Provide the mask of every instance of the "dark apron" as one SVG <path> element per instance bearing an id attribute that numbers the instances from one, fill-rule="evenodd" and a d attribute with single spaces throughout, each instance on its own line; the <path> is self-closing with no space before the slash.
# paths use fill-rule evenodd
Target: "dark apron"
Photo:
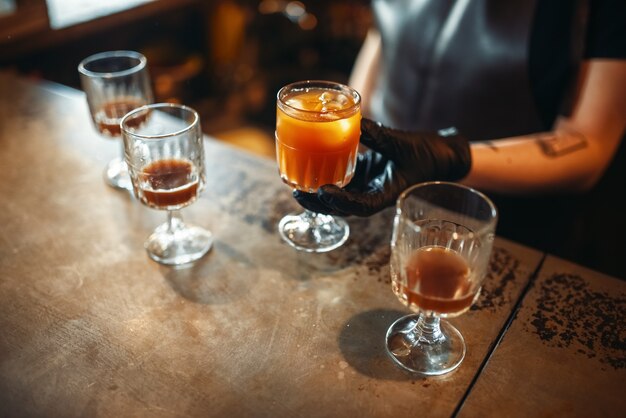
<path id="1" fill-rule="evenodd" d="M 503 0 L 374 0 L 372 4 L 376 21 L 382 37 L 383 51 L 381 74 L 377 88 L 371 98 L 372 117 L 386 125 L 409 130 L 433 130 L 454 126 L 470 139 L 491 139 L 525 134 L 544 130 L 533 99 L 529 81 L 528 60 L 530 36 L 536 0 Z"/>

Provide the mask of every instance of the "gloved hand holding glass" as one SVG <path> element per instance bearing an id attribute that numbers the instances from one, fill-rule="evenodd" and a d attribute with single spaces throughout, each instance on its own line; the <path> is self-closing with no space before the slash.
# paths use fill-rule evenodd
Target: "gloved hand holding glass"
<path id="1" fill-rule="evenodd" d="M 453 129 L 448 129 L 433 133 L 409 132 L 388 128 L 364 117 L 361 122 L 361 133 L 360 142 L 370 148 L 358 156 L 355 174 L 351 182 L 344 189 L 333 185 L 325 185 L 319 188 L 317 193 L 294 191 L 294 197 L 305 208 L 315 212 L 341 216 L 353 215 L 360 216 L 368 216 L 394 205 L 400 194 L 410 186 L 426 181 L 437 180 L 456 181 L 466 176 L 471 166 L 471 156 L 468 141 Z"/>

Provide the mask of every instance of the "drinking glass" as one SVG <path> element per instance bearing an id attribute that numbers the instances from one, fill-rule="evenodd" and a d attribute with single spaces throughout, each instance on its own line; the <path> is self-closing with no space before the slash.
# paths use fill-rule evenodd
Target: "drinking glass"
<path id="1" fill-rule="evenodd" d="M 354 89 L 336 82 L 324 81 L 301 81 L 284 86 L 277 93 L 276 147 L 280 178 L 288 185 L 295 189 L 314 194 L 321 185 L 332 184 L 342 187 L 349 183 L 354 174 L 360 134 L 360 96 Z M 337 248 L 345 242 L 349 235 L 349 225 L 341 218 L 305 210 L 303 213 L 287 215 L 280 221 L 278 227 L 281 237 L 289 244 L 297 249 L 309 252 L 325 252 Z"/>
<path id="2" fill-rule="evenodd" d="M 390 267 L 393 291 L 400 301 L 415 313 L 399 319 L 392 324 L 386 335 L 386 350 L 395 363 L 406 370 L 424 375 L 440 375 L 451 371 L 458 367 L 464 358 L 466 350 L 464 339 L 458 330 L 442 318 L 458 316 L 467 311 L 478 296 L 482 281 L 486 275 L 497 223 L 497 210 L 491 201 L 483 194 L 471 188 L 459 184 L 446 182 L 429 182 L 413 186 L 402 193 L 397 202 L 392 235 Z"/>
<path id="3" fill-rule="evenodd" d="M 117 138 L 121 137 L 120 122 L 125 114 L 136 108 L 153 102 L 153 95 L 147 67 L 147 60 L 142 54 L 132 51 L 109 51 L 88 56 L 78 66 L 82 88 L 86 94 L 88 104 L 93 123 L 97 129 L 104 137 Z M 108 163 L 103 173 L 106 183 L 113 187 L 120 189 L 133 190 L 124 158 L 115 158 Z"/>
<path id="4" fill-rule="evenodd" d="M 167 103 L 158 103 L 137 108 L 123 117 L 121 126 L 126 158 L 135 196 L 144 204 L 152 208 L 167 211 L 167 222 L 157 227 L 144 243 L 148 255 L 154 260 L 165 265 L 178 265 L 190 263 L 200 258 L 210 250 L 213 241 L 211 232 L 196 226 L 185 225 L 179 210 L 194 202 L 204 188 L 206 179 L 203 140 L 198 113 L 192 109 L 182 105 Z"/>

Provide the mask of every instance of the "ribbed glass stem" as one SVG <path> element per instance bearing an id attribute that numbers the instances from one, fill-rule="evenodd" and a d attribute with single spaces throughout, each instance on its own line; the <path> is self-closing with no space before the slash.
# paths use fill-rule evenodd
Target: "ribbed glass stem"
<path id="1" fill-rule="evenodd" d="M 440 328 L 440 318 L 436 316 L 432 316 L 420 315 L 415 326 L 412 331 L 414 344 L 437 344 L 446 339 Z"/>

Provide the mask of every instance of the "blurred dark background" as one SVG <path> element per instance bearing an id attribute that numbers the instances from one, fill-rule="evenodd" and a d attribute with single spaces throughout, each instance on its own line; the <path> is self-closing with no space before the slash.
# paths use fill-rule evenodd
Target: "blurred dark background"
<path id="1" fill-rule="evenodd" d="M 262 155 L 274 156 L 273 134 L 275 119 L 275 93 L 284 84 L 303 79 L 325 79 L 347 82 L 354 61 L 371 21 L 369 0 L 306 0 L 296 1 L 274 0 L 111 0 L 0 0 L 0 70 L 14 71 L 27 76 L 49 80 L 80 89 L 77 66 L 84 57 L 102 51 L 120 49 L 136 50 L 147 56 L 157 101 L 181 102 L 193 107 L 201 114 L 203 130 L 210 135 Z"/>

